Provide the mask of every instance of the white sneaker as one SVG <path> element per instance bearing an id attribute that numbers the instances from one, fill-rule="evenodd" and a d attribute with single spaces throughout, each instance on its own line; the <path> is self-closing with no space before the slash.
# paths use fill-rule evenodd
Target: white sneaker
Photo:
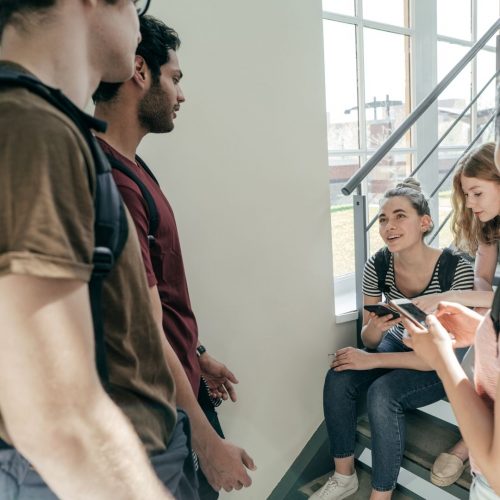
<path id="1" fill-rule="evenodd" d="M 357 475 L 355 472 L 352 476 L 341 475 L 336 472 L 334 475 L 330 476 L 324 485 L 309 498 L 313 500 L 341 500 L 355 493 L 358 489 L 359 485 Z"/>

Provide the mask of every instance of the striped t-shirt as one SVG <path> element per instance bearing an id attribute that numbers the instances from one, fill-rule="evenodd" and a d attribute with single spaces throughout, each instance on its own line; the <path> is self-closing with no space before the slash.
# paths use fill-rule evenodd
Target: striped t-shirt
<path id="1" fill-rule="evenodd" d="M 440 293 L 447 291 L 441 289 L 439 281 L 439 267 L 443 254 L 439 258 L 433 271 L 431 279 L 426 288 L 418 294 L 413 297 L 407 297 L 399 291 L 395 282 L 393 254 L 390 254 L 390 261 L 385 280 L 385 289 L 384 296 L 386 301 L 402 298 L 412 299 L 418 296 Z M 474 282 L 474 272 L 472 266 L 465 259 L 460 258 L 455 269 L 454 276 L 450 290 L 469 290 L 473 288 Z M 368 296 L 377 297 L 382 297 L 382 292 L 379 288 L 377 273 L 374 264 L 375 254 L 365 264 L 363 276 L 363 293 Z M 404 331 L 404 326 L 401 323 L 391 328 L 386 334 L 402 344 L 402 338 Z"/>

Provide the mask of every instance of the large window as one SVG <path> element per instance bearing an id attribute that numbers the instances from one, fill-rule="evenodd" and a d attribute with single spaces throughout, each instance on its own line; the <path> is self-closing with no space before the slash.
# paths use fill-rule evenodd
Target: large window
<path id="1" fill-rule="evenodd" d="M 360 168 L 421 101 L 464 55 L 500 15 L 499 0 L 436 0 L 434 7 L 416 0 L 323 0 L 323 16 L 326 96 L 333 256 L 333 264 L 336 283 L 346 282 L 354 271 L 354 240 L 352 198 L 343 196 L 340 191 L 346 181 Z M 377 213 L 381 194 L 409 174 L 492 76 L 495 68 L 495 48 L 493 38 L 474 61 L 467 66 L 439 98 L 437 104 L 422 117 L 432 126 L 418 126 L 408 132 L 364 181 L 363 192 L 367 194 L 369 219 Z M 494 82 L 491 82 L 477 102 L 460 120 L 438 149 L 432 162 L 420 171 L 419 178 L 429 194 L 456 161 L 463 149 L 485 124 L 494 107 Z M 450 211 L 449 193 L 450 177 L 443 185 L 433 205 L 435 222 L 439 225 Z M 369 253 L 376 251 L 381 244 L 376 223 L 369 233 Z M 439 246 L 448 245 L 452 237 L 446 228 L 439 238 Z M 493 139 L 493 126 L 485 130 L 479 142 Z M 346 289 L 336 285 L 336 291 Z"/>
<path id="2" fill-rule="evenodd" d="M 409 25 L 408 0 L 383 0 L 359 1 L 323 0 L 325 72 L 332 225 L 332 239 L 335 277 L 340 277 L 354 273 L 354 243 L 352 197 L 343 196 L 340 190 L 345 183 L 402 122 L 411 111 L 410 52 L 412 32 Z M 375 215 L 381 194 L 398 179 L 406 176 L 412 168 L 411 135 L 406 134 L 396 148 L 367 179 L 367 191 L 369 195 L 370 213 Z M 380 246 L 378 234 L 372 230 L 371 239 L 372 245 Z"/>

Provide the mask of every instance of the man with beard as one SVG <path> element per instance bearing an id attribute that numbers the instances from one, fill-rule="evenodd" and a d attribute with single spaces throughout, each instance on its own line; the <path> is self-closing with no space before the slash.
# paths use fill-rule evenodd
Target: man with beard
<path id="1" fill-rule="evenodd" d="M 123 198 L 136 224 L 149 286 L 152 305 L 158 322 L 162 324 L 164 333 L 164 354 L 173 371 L 177 389 L 177 403 L 188 412 L 192 427 L 193 448 L 199 459 L 200 498 L 205 499 L 217 498 L 220 488 L 230 491 L 252 484 L 246 468 L 255 469 L 254 463 L 244 450 L 223 439 L 223 435 L 213 404 L 214 399 L 237 399 L 232 383 L 237 383 L 235 376 L 221 363 L 215 360 L 198 341 L 198 330 L 190 302 L 177 230 L 172 209 L 149 169 L 136 155 L 136 150 L 144 136 L 150 133 L 167 133 L 173 130 L 175 117 L 184 98 L 180 85 L 182 76 L 176 51 L 180 44 L 177 33 L 159 20 L 144 15 L 140 24 L 142 39 L 136 52 L 135 73 L 132 79 L 122 84 L 101 84 L 93 97 L 96 104 L 95 116 L 108 122 L 107 133 L 99 136 L 101 145 L 114 167 L 114 176 Z M 152 227 L 151 203 L 146 200 L 151 195 L 158 217 L 157 230 Z"/>

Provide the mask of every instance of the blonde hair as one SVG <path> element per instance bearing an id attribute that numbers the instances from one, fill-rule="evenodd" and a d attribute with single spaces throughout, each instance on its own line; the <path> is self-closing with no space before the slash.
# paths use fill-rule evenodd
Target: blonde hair
<path id="1" fill-rule="evenodd" d="M 453 179 L 452 198 L 453 214 L 451 224 L 451 228 L 454 239 L 453 243 L 458 249 L 474 255 L 478 248 L 479 244 L 493 244 L 498 238 L 499 223 L 500 219 L 498 216 L 487 222 L 481 222 L 473 213 L 471 209 L 466 207 L 466 197 L 461 184 L 462 175 L 471 178 L 476 178 L 500 184 L 500 176 L 494 162 L 495 143 L 488 142 L 472 150 L 461 159 Z"/>

